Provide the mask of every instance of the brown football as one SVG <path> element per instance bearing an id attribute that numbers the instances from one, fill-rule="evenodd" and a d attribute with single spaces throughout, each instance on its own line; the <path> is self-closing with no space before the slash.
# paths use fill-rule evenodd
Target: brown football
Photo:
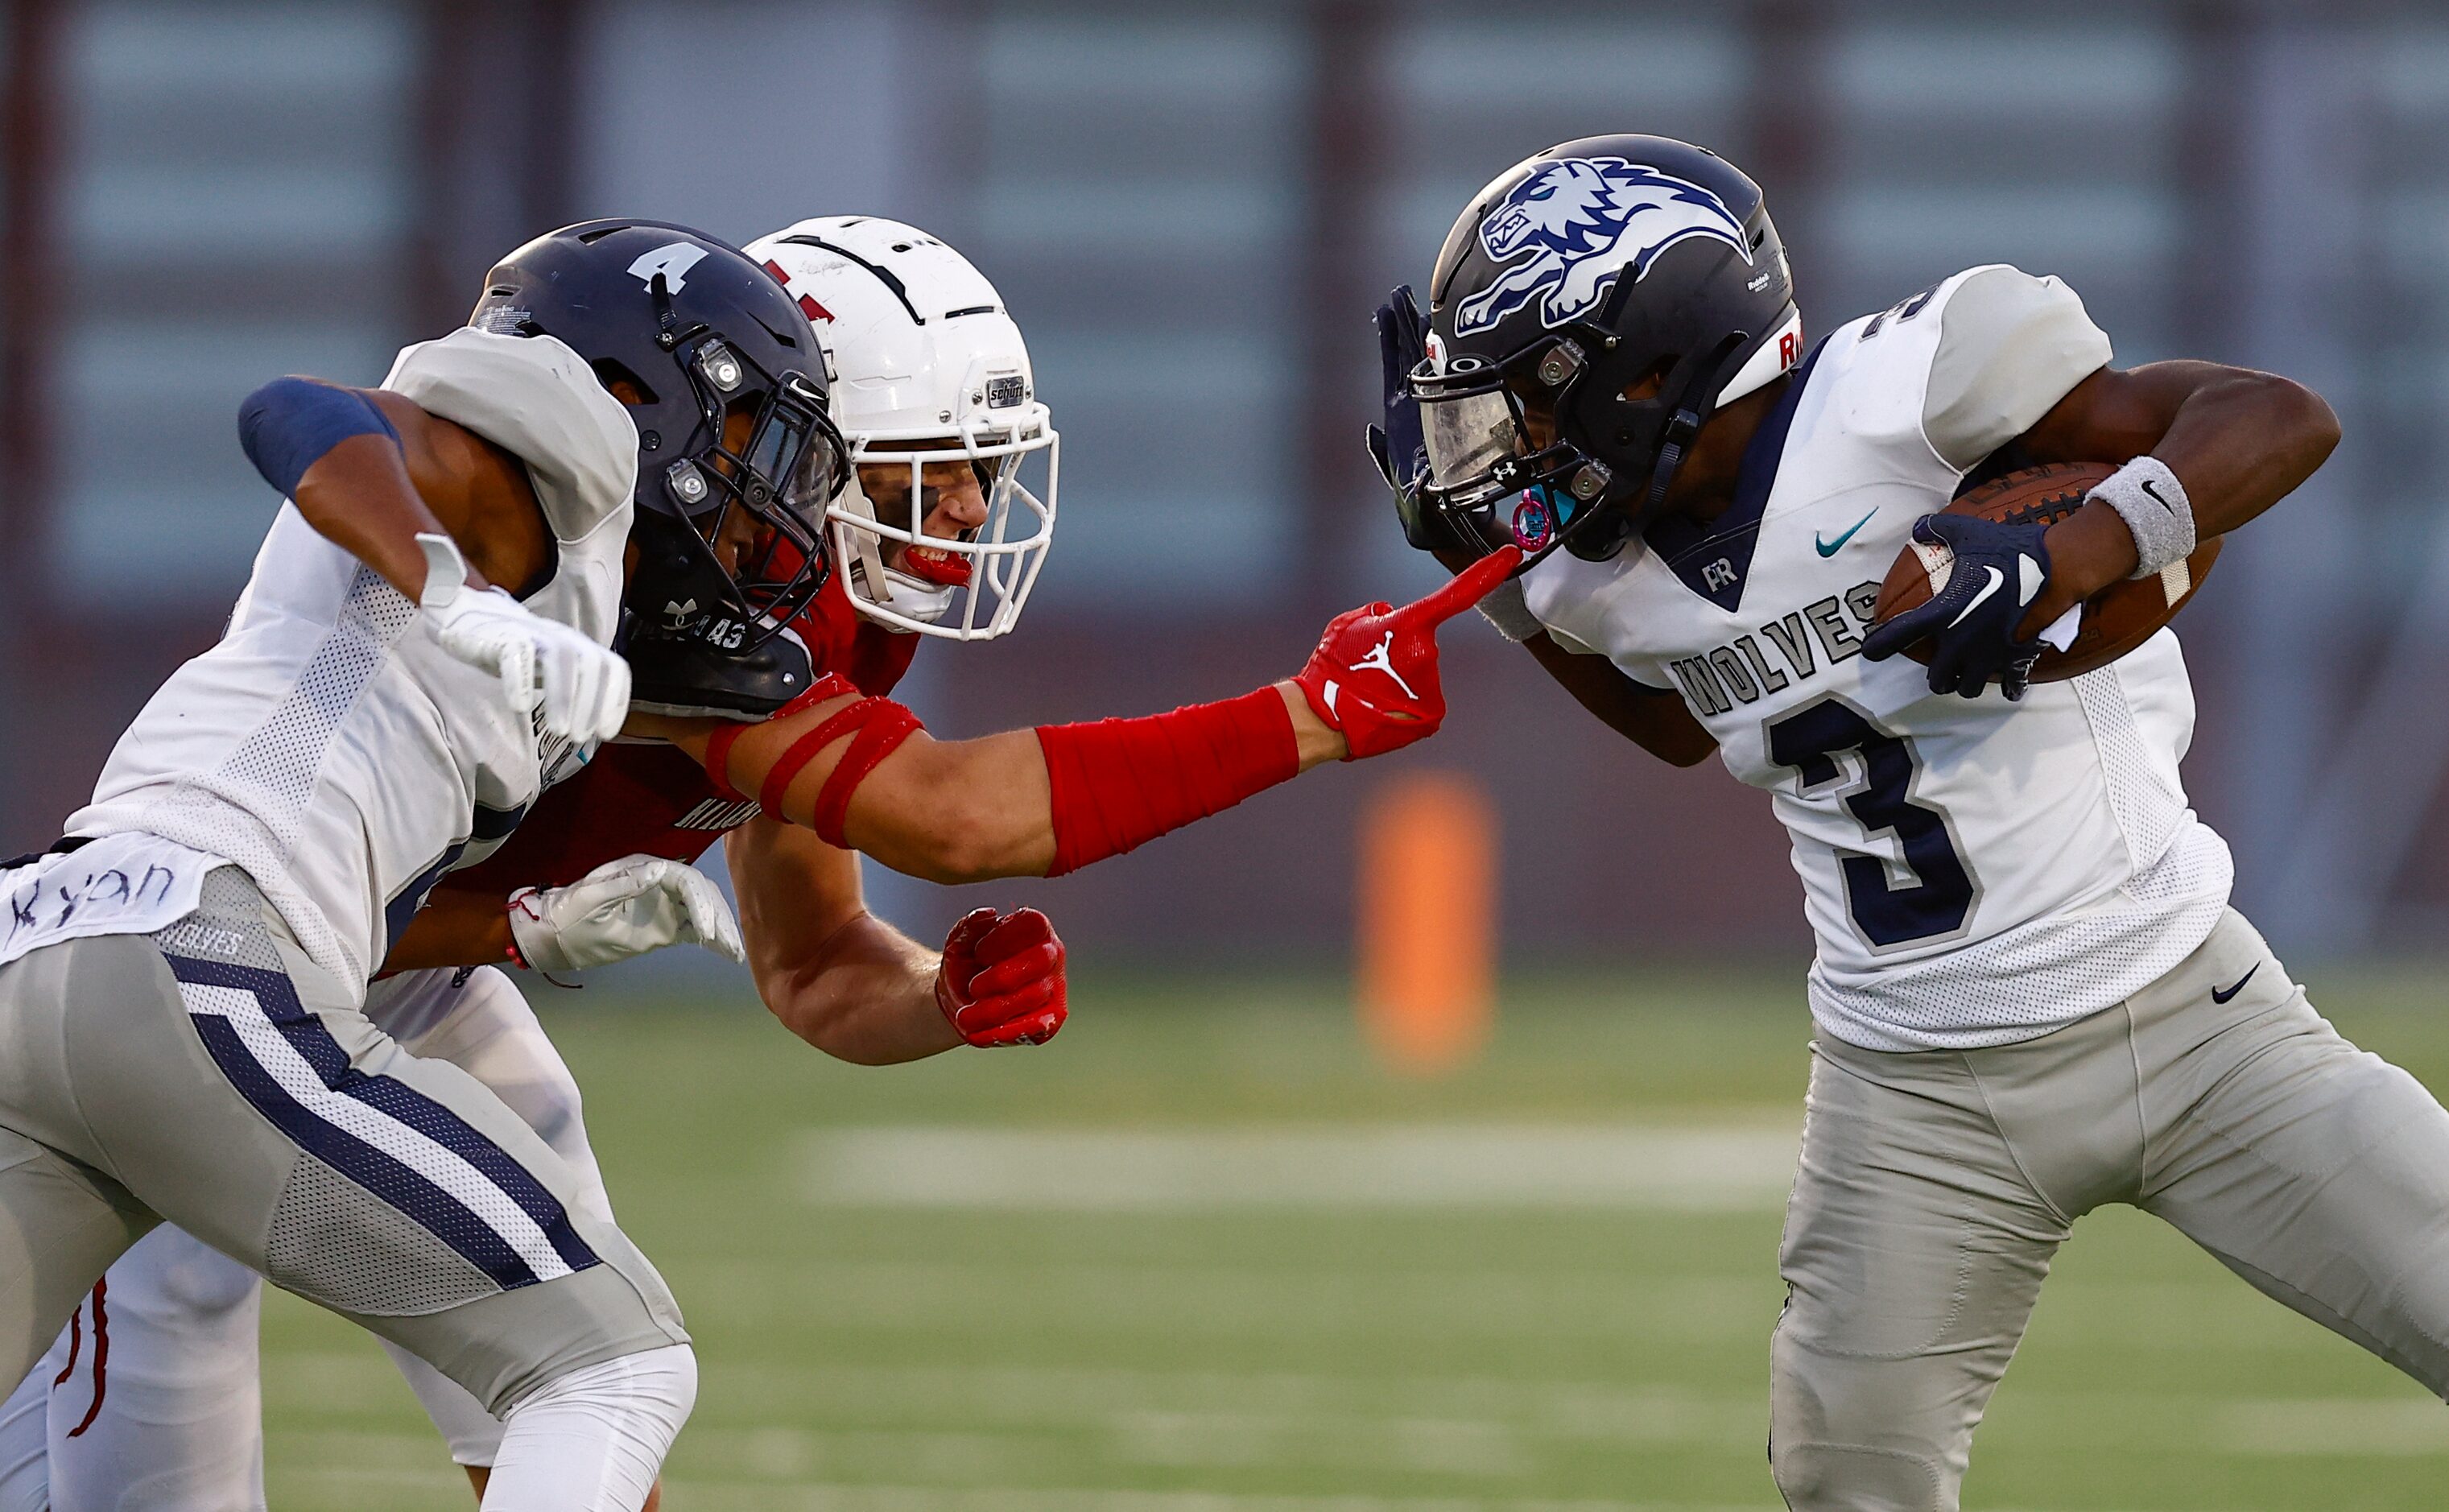
<path id="1" fill-rule="evenodd" d="M 2219 554 L 2221 541 L 2216 537 L 2200 544 L 2189 559 L 2151 578 L 2120 581 L 2085 601 L 2078 631 L 2067 650 L 2044 649 L 2032 674 L 2033 682 L 2057 682 L 2104 666 L 2131 651 L 2169 622 L 2190 598 Z M 1951 502 L 1944 513 L 1973 514 L 2002 523 L 2054 523 L 2080 508 L 2091 489 L 2116 470 L 2112 465 L 2055 462 L 2000 476 Z M 1884 577 L 1875 609 L 1875 623 L 1881 623 L 1922 604 L 1944 588 L 1954 561 L 1949 550 L 1910 541 Z M 1931 651 L 1925 639 L 1905 653 L 1926 664 Z"/>

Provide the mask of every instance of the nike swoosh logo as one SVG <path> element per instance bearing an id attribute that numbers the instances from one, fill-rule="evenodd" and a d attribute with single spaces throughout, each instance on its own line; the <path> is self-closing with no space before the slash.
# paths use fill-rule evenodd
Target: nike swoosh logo
<path id="1" fill-rule="evenodd" d="M 1972 598 L 1955 619 L 1951 621 L 1948 628 L 1952 629 L 1960 624 L 1985 601 L 2001 588 L 2005 581 L 2004 573 L 1996 566 L 1985 566 L 1984 570 L 1989 575 L 1989 580 Z"/>
<path id="2" fill-rule="evenodd" d="M 1819 554 L 1824 558 L 1832 556 L 1877 514 L 1876 508 L 1832 542 L 1823 539 L 1815 532 L 1815 546 Z"/>
<path id="3" fill-rule="evenodd" d="M 2214 987 L 2211 993 L 2211 998 L 2215 1003 L 2224 1004 L 2235 998 L 2252 979 L 2259 969 L 2258 963 L 2231 986 L 2225 990 Z"/>
<path id="4" fill-rule="evenodd" d="M 2173 506 L 2159 494 L 2152 480 L 2146 479 L 2141 482 L 2141 489 L 2166 511 L 2173 514 Z"/>

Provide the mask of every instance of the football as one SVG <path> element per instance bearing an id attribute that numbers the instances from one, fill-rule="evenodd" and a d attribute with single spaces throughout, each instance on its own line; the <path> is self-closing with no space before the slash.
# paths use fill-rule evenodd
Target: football
<path id="1" fill-rule="evenodd" d="M 2064 649 L 2044 649 L 2031 676 L 2035 683 L 2064 680 L 2106 665 L 2128 653 L 2170 621 L 2192 595 L 2219 554 L 2221 543 L 2217 537 L 2202 542 L 2186 561 L 2173 564 L 2152 578 L 2119 581 L 2084 601 L 2074 640 Z M 2053 463 L 2009 474 L 1952 500 L 1944 513 L 1972 514 L 1998 522 L 2054 524 L 2080 508 L 2092 489 L 2117 469 L 2101 463 Z M 1949 549 L 1910 540 L 1883 579 L 1874 611 L 1875 623 L 1883 623 L 1920 605 L 1945 588 L 1954 561 Z M 1926 664 L 1931 652 L 1926 640 L 1907 650 L 1908 655 Z"/>

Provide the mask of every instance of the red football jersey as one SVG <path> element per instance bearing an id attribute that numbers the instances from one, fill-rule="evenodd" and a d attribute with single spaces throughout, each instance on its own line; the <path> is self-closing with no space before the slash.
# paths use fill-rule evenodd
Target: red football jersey
<path id="1" fill-rule="evenodd" d="M 692 862 L 723 835 L 759 813 L 757 803 L 722 797 L 702 766 L 677 747 L 659 742 L 607 744 L 577 774 L 546 789 L 508 841 L 482 863 L 452 877 L 448 885 L 495 891 L 506 897 L 517 888 L 561 886 L 613 860 L 641 853 Z M 887 694 L 906 672 L 919 636 L 891 630 L 858 614 L 836 574 L 794 626 L 807 645 L 817 676 L 839 671 L 870 696 Z"/>

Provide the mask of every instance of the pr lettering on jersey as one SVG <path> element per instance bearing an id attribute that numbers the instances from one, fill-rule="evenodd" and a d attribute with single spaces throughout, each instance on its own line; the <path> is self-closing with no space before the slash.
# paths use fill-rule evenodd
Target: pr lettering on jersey
<path id="1" fill-rule="evenodd" d="M 1877 601 L 1879 584 L 1875 581 L 1857 584 L 1842 596 L 1830 595 L 1784 614 L 1704 653 L 1668 664 L 1692 709 L 1703 716 L 1723 714 L 1816 676 L 1822 669 L 1859 655 Z M 1773 662 L 1762 641 L 1778 653 Z"/>

